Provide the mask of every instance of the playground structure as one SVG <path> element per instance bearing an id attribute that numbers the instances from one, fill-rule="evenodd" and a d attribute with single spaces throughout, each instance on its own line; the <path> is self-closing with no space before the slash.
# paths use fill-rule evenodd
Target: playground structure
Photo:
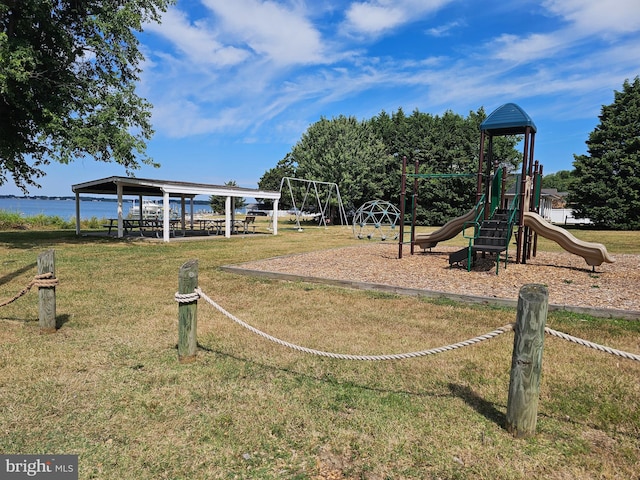
<path id="1" fill-rule="evenodd" d="M 319 226 L 327 227 L 327 222 L 330 222 L 331 208 L 331 201 L 335 198 L 338 216 L 341 225 L 348 225 L 346 213 L 341 198 L 338 186 L 336 183 L 318 181 L 289 177 L 282 177 L 280 187 L 280 196 L 286 184 L 292 204 L 292 211 L 295 216 L 296 227 L 298 231 L 303 231 L 301 224 L 301 219 L 308 216 L 317 218 Z M 318 210 L 310 215 L 305 213 L 305 208 L 309 207 L 316 209 Z M 296 202 L 296 190 L 301 190 L 302 198 L 298 198 L 299 202 Z"/>
<path id="2" fill-rule="evenodd" d="M 362 205 L 356 212 L 353 222 L 353 229 L 355 237 L 359 239 L 365 238 L 370 239 L 378 238 L 383 241 L 389 239 L 396 240 L 398 237 L 398 231 L 397 227 L 400 219 L 400 211 L 391 203 L 381 200 L 372 200 Z"/>
<path id="3" fill-rule="evenodd" d="M 403 244 L 410 243 L 412 255 L 416 245 L 424 250 L 435 247 L 438 243 L 453 238 L 461 232 L 468 241 L 468 246 L 449 255 L 449 265 L 458 264 L 465 261 L 469 271 L 478 253 L 496 255 L 496 274 L 498 273 L 502 252 L 507 266 L 511 238 L 515 230 L 516 242 L 516 263 L 523 263 L 536 255 L 538 235 L 558 243 L 564 250 L 584 258 L 587 264 L 594 269 L 604 262 L 613 263 L 613 259 L 602 244 L 580 241 L 564 229 L 546 222 L 539 214 L 543 166 L 534 160 L 534 145 L 536 126 L 527 113 L 516 104 L 507 103 L 492 112 L 480 126 L 481 132 L 479 160 L 476 174 L 419 174 L 419 162 L 415 161 L 414 173 L 407 173 L 407 159 L 403 158 L 401 194 L 401 214 L 399 244 L 399 258 L 402 258 Z M 419 179 L 455 177 L 458 176 L 477 176 L 476 205 L 466 214 L 451 220 L 438 230 L 427 234 L 415 234 L 415 211 Z M 516 177 L 516 195 L 508 205 L 505 201 L 506 167 L 500 168 L 493 161 L 493 137 L 505 135 L 524 135 L 522 170 Z M 410 242 L 405 242 L 405 219 L 407 178 L 413 179 L 413 194 L 411 200 Z M 488 141 L 488 157 L 485 166 L 485 145 Z"/>

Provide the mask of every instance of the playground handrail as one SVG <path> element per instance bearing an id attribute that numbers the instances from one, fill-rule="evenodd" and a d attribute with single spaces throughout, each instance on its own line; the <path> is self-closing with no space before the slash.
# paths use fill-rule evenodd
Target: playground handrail
<path id="1" fill-rule="evenodd" d="M 471 249 L 473 241 L 478 237 L 480 228 L 480 218 L 484 215 L 485 203 L 485 198 L 486 194 L 483 193 L 480 198 L 475 207 L 477 212 L 475 217 L 473 221 L 464 222 L 463 227 L 463 237 L 469 240 L 467 256 L 467 269 L 470 270 L 471 263 L 472 249 Z M 473 236 L 468 236 L 466 233 L 466 229 L 473 225 Z"/>

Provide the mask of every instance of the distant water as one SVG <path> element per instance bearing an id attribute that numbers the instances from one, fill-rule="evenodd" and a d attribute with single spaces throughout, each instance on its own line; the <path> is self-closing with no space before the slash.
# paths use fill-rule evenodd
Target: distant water
<path id="1" fill-rule="evenodd" d="M 0 210 L 21 214 L 23 216 L 33 216 L 42 214 L 46 216 L 57 216 L 65 220 L 69 220 L 75 217 L 75 200 L 44 199 L 22 198 L 0 198 Z M 82 200 L 80 203 L 80 219 L 88 219 L 95 217 L 99 219 L 104 218 L 113 218 L 117 217 L 117 201 L 95 200 Z M 123 213 L 126 217 L 133 203 L 132 200 L 123 200 Z M 196 204 L 193 209 L 196 213 L 201 210 L 209 210 L 208 205 Z M 172 209 L 179 211 L 180 203 L 171 202 Z M 189 208 L 187 205 L 187 213 Z"/>
<path id="2" fill-rule="evenodd" d="M 23 216 L 33 216 L 42 214 L 46 216 L 58 216 L 65 220 L 75 218 L 75 200 L 69 200 L 43 199 L 19 198 L 0 198 L 0 210 L 21 214 Z M 93 217 L 102 218 L 111 218 L 117 216 L 117 202 L 105 201 L 80 201 L 80 217 L 83 219 L 89 219 Z M 124 214 L 126 215 L 131 205 L 131 200 L 123 203 Z"/>

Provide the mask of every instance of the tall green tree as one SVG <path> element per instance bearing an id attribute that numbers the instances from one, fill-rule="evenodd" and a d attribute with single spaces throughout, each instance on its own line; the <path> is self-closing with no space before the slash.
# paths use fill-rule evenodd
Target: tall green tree
<path id="1" fill-rule="evenodd" d="M 387 153 L 385 146 L 368 122 L 359 121 L 353 117 L 340 116 L 330 120 L 323 117 L 317 122 L 309 127 L 300 140 L 292 149 L 291 154 L 296 170 L 296 177 L 304 179 L 335 183 L 338 185 L 343 203 L 346 209 L 357 208 L 368 200 L 380 198 L 384 199 L 387 167 L 390 162 L 394 162 L 394 158 Z"/>
<path id="2" fill-rule="evenodd" d="M 482 108 L 464 117 L 449 111 L 439 117 L 416 110 L 409 116 L 400 108 L 390 115 L 384 111 L 369 120 L 359 121 L 352 117 L 341 116 L 330 120 L 324 118 L 310 126 L 301 139 L 278 165 L 265 173 L 260 182 L 260 188 L 277 189 L 273 182 L 287 176 L 337 183 L 346 209 L 355 210 L 369 200 L 382 199 L 399 206 L 400 198 L 402 158 L 407 157 L 409 165 L 408 170 L 412 174 L 414 160 L 419 160 L 421 174 L 471 174 L 454 178 L 421 180 L 418 198 L 417 219 L 419 223 L 437 225 L 465 212 L 475 203 L 480 134 L 480 125 L 486 116 Z M 519 140 L 516 136 L 494 138 L 494 158 L 501 165 L 515 171 L 521 160 L 521 155 L 515 148 Z M 411 184 L 407 190 L 411 194 Z"/>
<path id="3" fill-rule="evenodd" d="M 623 230 L 640 230 L 640 78 L 636 77 L 634 81 L 625 80 L 622 91 L 614 91 L 614 103 L 602 107 L 598 125 L 590 134 L 586 143 L 588 147 L 588 155 L 574 155 L 575 178 L 568 199 L 576 211 L 576 217 L 590 218 L 598 227 Z"/>
<path id="4" fill-rule="evenodd" d="M 143 59 L 136 36 L 146 22 L 159 22 L 161 14 L 173 0 L 0 0 L 0 186 L 11 177 L 16 185 L 27 193 L 27 186 L 39 187 L 36 180 L 45 174 L 42 167 L 53 161 L 68 163 L 76 158 L 90 156 L 99 161 L 120 163 L 129 171 L 139 168 L 140 163 L 156 165 L 145 153 L 147 141 L 153 132 L 150 122 L 150 104 L 135 93 L 135 86 L 140 71 L 139 64 Z"/>
<path id="5" fill-rule="evenodd" d="M 473 176 L 477 170 L 480 135 L 480 125 L 487 115 L 481 107 L 477 112 L 471 111 L 467 117 L 448 111 L 441 115 L 434 115 L 415 110 L 407 117 L 401 109 L 389 116 L 385 111 L 372 119 L 375 130 L 385 143 L 390 153 L 396 153 L 398 157 L 406 156 L 409 162 L 408 172 L 412 174 L 414 161 L 419 160 L 421 174 L 433 174 L 433 178 L 419 180 L 416 216 L 417 221 L 422 224 L 440 225 L 468 210 L 475 202 L 477 177 Z M 515 170 L 521 160 L 521 156 L 515 148 L 519 139 L 512 136 L 494 138 L 494 159 L 511 170 Z M 439 174 L 469 174 L 469 177 L 435 178 Z M 399 191 L 399 176 L 389 178 L 398 178 L 395 191 Z"/>

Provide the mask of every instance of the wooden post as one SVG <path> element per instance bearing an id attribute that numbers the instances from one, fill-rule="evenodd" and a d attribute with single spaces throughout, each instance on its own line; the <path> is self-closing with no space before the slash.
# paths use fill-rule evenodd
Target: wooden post
<path id="1" fill-rule="evenodd" d="M 548 307 L 548 290 L 544 285 L 536 284 L 523 285 L 519 293 L 510 379 L 506 419 L 508 431 L 518 438 L 527 437 L 535 435 L 544 340 L 544 336 Z"/>
<path id="2" fill-rule="evenodd" d="M 180 363 L 188 363 L 194 361 L 196 357 L 197 341 L 197 300 L 186 303 L 179 303 L 179 310 L 178 315 L 179 324 L 178 355 Z M 192 294 L 198 285 L 198 264 L 197 260 L 191 260 L 182 265 L 179 272 L 179 281 L 178 294 Z"/>
<path id="3" fill-rule="evenodd" d="M 54 333 L 56 330 L 56 305 L 55 286 L 49 287 L 39 287 L 38 291 L 39 301 L 39 325 L 42 333 Z M 54 250 L 49 250 L 39 254 L 37 259 L 38 275 L 50 273 L 55 276 L 55 255 Z"/>

